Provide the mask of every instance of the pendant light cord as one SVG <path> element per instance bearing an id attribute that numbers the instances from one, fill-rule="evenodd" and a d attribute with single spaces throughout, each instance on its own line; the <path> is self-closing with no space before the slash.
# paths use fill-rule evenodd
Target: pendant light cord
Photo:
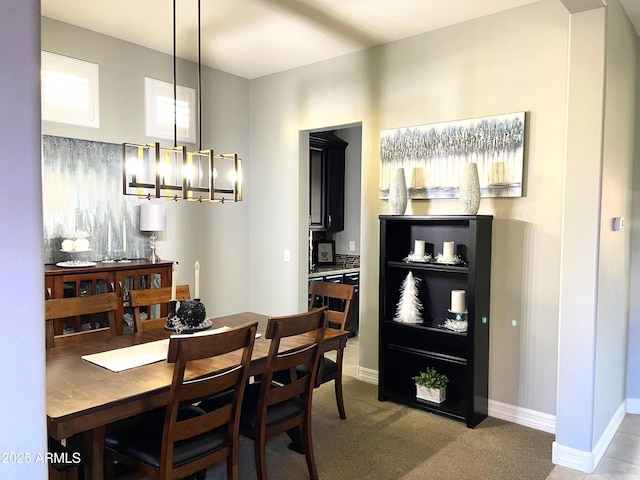
<path id="1" fill-rule="evenodd" d="M 198 106 L 199 112 L 199 150 L 202 151 L 202 100 L 201 65 L 201 2 L 202 1 L 198 0 L 197 4 L 198 8 L 198 96 L 199 102 Z"/>
<path id="2" fill-rule="evenodd" d="M 174 105 L 174 148 L 178 147 L 177 146 L 177 86 L 176 63 L 176 0 L 173 0 L 173 83 Z"/>

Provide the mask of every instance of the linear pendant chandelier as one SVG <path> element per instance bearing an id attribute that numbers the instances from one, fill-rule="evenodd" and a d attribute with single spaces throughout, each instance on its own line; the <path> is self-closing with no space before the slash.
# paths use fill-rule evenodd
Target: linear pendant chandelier
<path id="1" fill-rule="evenodd" d="M 141 145 L 132 143 L 122 143 L 123 194 L 149 198 L 185 199 L 190 201 L 231 202 L 242 201 L 242 178 L 241 159 L 235 154 L 214 154 L 213 149 L 202 149 L 202 102 L 201 47 L 201 6 L 198 0 L 198 99 L 199 149 L 188 153 L 186 146 L 178 146 L 177 141 L 176 20 L 176 0 L 173 0 L 173 79 L 174 147 L 161 147 L 158 142 Z"/>

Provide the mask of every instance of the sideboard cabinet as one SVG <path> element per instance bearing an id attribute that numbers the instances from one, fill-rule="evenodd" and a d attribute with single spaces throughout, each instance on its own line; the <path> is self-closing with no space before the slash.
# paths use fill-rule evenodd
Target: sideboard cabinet
<path id="1" fill-rule="evenodd" d="M 380 401 L 389 400 L 465 422 L 472 429 L 488 415 L 488 369 L 492 216 L 384 216 L 380 218 L 379 332 L 379 372 L 378 395 Z M 417 399 L 413 377 L 428 368 L 433 368 L 449 377 L 445 399 L 441 404 Z M 395 319 L 403 284 L 410 271 L 417 280 L 417 298 L 422 306 L 420 323 L 401 323 Z M 425 255 L 431 254 L 433 260 L 444 251 L 444 243 L 454 242 L 454 262 L 408 261 L 407 257 L 414 249 L 416 240 L 425 242 Z M 467 313 L 460 320 L 467 321 L 466 332 L 449 323 L 457 316 L 449 311 L 452 306 L 452 290 L 465 290 Z"/>
<path id="2" fill-rule="evenodd" d="M 133 314 L 132 309 L 129 305 L 129 291 L 136 289 L 158 288 L 170 286 L 172 262 L 166 262 L 152 263 L 146 260 L 133 260 L 126 263 L 117 262 L 111 263 L 98 263 L 94 266 L 86 267 L 60 267 L 53 265 L 45 265 L 45 298 L 61 298 L 94 295 L 114 291 L 118 294 L 119 300 L 118 310 L 116 314 L 116 329 L 118 335 L 132 332 Z M 54 322 L 54 330 L 56 335 L 77 331 L 102 327 L 106 319 L 99 316 L 92 316 L 84 318 L 68 319 L 58 322 Z M 161 313 L 164 317 L 167 311 Z"/>

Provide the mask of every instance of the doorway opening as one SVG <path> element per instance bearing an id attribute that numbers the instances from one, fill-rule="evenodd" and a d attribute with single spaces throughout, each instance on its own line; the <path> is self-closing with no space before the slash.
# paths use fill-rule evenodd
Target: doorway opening
<path id="1" fill-rule="evenodd" d="M 353 284 L 357 289 L 352 303 L 349 324 L 352 339 L 347 343 L 348 355 L 351 360 L 350 374 L 357 376 L 359 318 L 359 282 L 361 238 L 361 186 L 362 164 L 362 124 L 358 124 L 315 129 L 305 132 L 309 137 L 309 153 L 301 152 L 301 169 L 300 188 L 307 191 L 308 205 L 300 205 L 300 208 L 307 208 L 308 220 L 301 235 L 307 239 L 306 252 L 301 248 L 300 256 L 307 259 L 308 275 L 300 289 L 300 293 L 308 291 L 308 282 L 314 280 Z"/>

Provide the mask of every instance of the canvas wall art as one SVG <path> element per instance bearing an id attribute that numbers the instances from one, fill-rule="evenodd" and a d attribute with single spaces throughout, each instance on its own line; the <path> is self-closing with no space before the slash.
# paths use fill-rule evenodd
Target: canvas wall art
<path id="1" fill-rule="evenodd" d="M 397 167 L 404 168 L 409 199 L 457 198 L 459 193 L 459 182 L 462 165 L 471 162 L 477 163 L 482 197 L 522 197 L 525 125 L 525 111 L 509 114 L 401 128 L 382 130 L 380 140 L 380 172 L 379 195 L 381 199 L 388 199 L 391 173 Z"/>
<path id="2" fill-rule="evenodd" d="M 139 199 L 122 195 L 122 145 L 45 135 L 42 138 L 42 168 L 44 256 L 45 263 L 52 264 L 64 261 L 80 260 L 89 261 L 102 261 L 107 258 L 113 258 L 116 252 L 119 257 L 132 259 L 145 258 L 146 238 L 139 230 Z M 79 233 L 86 234 L 89 250 L 81 254 L 63 252 L 62 243 L 64 239 Z"/>

